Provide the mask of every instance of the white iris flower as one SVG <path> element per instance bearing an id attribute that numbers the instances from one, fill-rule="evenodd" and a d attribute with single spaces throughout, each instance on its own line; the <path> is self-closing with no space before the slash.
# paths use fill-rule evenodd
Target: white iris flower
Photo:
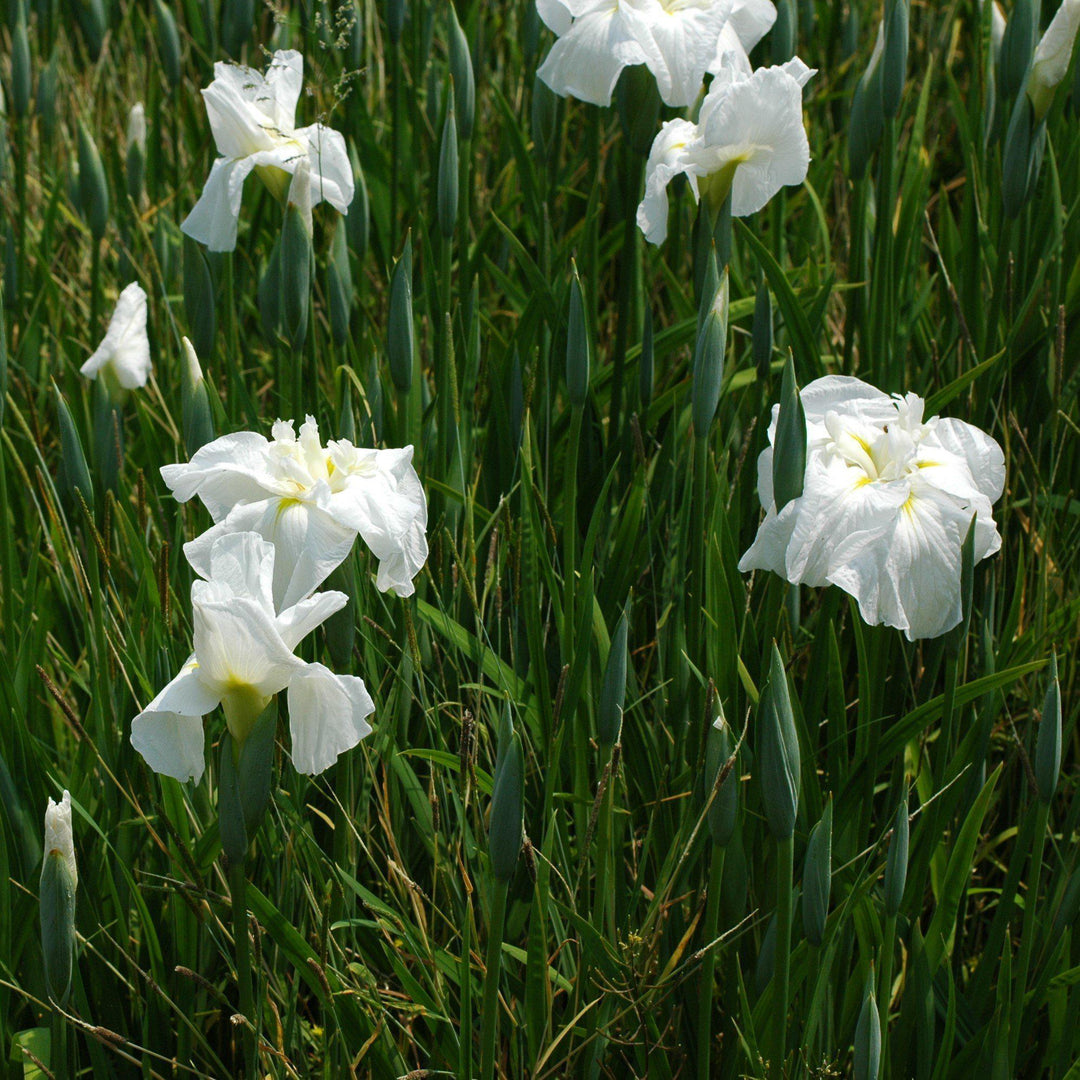
<path id="1" fill-rule="evenodd" d="M 60 854 L 67 865 L 71 877 L 72 887 L 77 887 L 78 875 L 73 840 L 71 800 L 69 792 L 65 789 L 59 804 L 49 797 L 44 819 L 44 858 L 46 862 L 53 852 Z"/>
<path id="2" fill-rule="evenodd" d="M 758 459 L 758 491 L 766 515 L 753 543 L 740 561 L 739 570 L 770 569 L 794 584 L 837 585 L 857 599 L 862 618 L 869 624 L 884 624 L 902 630 L 909 640 L 939 636 L 961 622 L 961 545 L 975 514 L 974 561 L 995 553 L 1002 543 L 992 515 L 992 505 L 1002 494 L 1005 476 L 1004 456 L 998 444 L 978 428 L 956 419 L 936 417 L 923 421 L 924 401 L 913 393 L 891 396 L 853 377 L 829 376 L 811 382 L 801 393 L 807 427 L 807 455 L 803 494 L 776 512 L 772 485 L 773 448 L 765 449 Z M 774 406 L 769 433 L 770 445 L 775 436 L 779 406 Z"/>
<path id="3" fill-rule="evenodd" d="M 101 374 L 112 397 L 117 389 L 130 390 L 144 387 L 152 370 L 149 339 L 147 332 L 147 295 L 138 283 L 131 283 L 121 292 L 108 326 L 106 336 L 96 350 L 80 369 L 81 374 L 93 380 Z"/>
<path id="4" fill-rule="evenodd" d="M 810 157 L 802 110 L 802 89 L 815 72 L 796 57 L 783 65 L 757 69 L 751 75 L 726 67 L 714 79 L 701 107 L 698 124 L 680 118 L 665 123 L 653 142 L 646 168 L 646 191 L 637 213 L 637 222 L 649 242 L 659 245 L 666 239 L 668 212 L 667 186 L 676 174 L 685 173 L 695 200 L 703 195 L 717 210 L 730 192 L 732 216 L 745 216 L 760 210 L 784 185 L 798 185 L 806 178 Z"/>
<path id="5" fill-rule="evenodd" d="M 302 161 L 311 169 L 312 204 L 326 200 L 340 212 L 345 213 L 354 195 L 353 175 L 342 134 L 318 124 L 296 129 L 295 114 L 303 79 L 303 59 L 299 51 L 276 51 L 265 76 L 250 68 L 218 61 L 213 82 L 202 91 L 214 139 L 220 156 L 214 163 L 200 198 L 182 225 L 181 230 L 213 251 L 234 250 L 244 181 L 253 169 L 277 197 L 284 199 L 291 176 Z"/>
<path id="6" fill-rule="evenodd" d="M 216 524 L 185 546 L 185 553 L 197 573 L 208 576 L 211 552 L 219 536 L 252 530 L 274 544 L 278 551 L 273 580 L 273 597 L 279 607 L 295 604 L 317 587 L 347 557 L 358 533 L 378 559 L 377 587 L 406 597 L 414 592 L 413 579 L 427 561 L 427 501 L 412 463 L 413 448 L 382 450 L 358 448 L 344 439 L 322 446 L 316 421 L 309 415 L 296 437 L 291 420 L 274 423 L 271 441 L 256 432 L 241 432 L 220 437 L 199 449 L 188 463 L 165 466 L 160 470 L 166 484 L 181 503 L 198 494 Z"/>
<path id="7" fill-rule="evenodd" d="M 202 717 L 221 704 L 234 740 L 243 744 L 256 720 L 274 695 L 287 688 L 293 763 L 299 772 L 312 775 L 323 771 L 372 731 L 367 719 L 375 707 L 361 678 L 335 674 L 320 663 L 308 663 L 293 654 L 302 639 L 348 602 L 342 592 L 319 592 L 277 613 L 272 596 L 275 547 L 252 532 L 220 536 L 210 553 L 207 580 L 196 580 L 192 586 L 194 652 L 178 674 L 132 722 L 131 742 L 153 770 L 181 781 L 200 780 L 205 765 Z"/>
<path id="8" fill-rule="evenodd" d="M 749 72 L 747 53 L 776 19 L 771 0 L 537 0 L 537 12 L 558 38 L 537 73 L 556 94 L 607 107 L 620 74 L 626 66 L 645 64 L 656 78 L 660 96 L 668 106 L 687 107 L 697 99 L 706 71 L 715 71 L 731 62 L 744 63 Z"/>

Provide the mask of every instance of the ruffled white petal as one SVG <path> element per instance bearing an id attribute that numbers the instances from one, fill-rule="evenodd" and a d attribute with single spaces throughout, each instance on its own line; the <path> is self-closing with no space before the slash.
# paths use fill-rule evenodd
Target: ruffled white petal
<path id="1" fill-rule="evenodd" d="M 198 494 L 215 522 L 223 519 L 237 502 L 262 499 L 271 494 L 280 493 L 282 487 L 268 465 L 268 441 L 258 433 L 245 431 L 221 436 L 197 450 L 189 462 L 164 466 L 160 469 L 163 480 L 178 501 L 185 502 Z"/>
<path id="2" fill-rule="evenodd" d="M 274 116 L 279 127 L 286 132 L 293 129 L 295 122 L 295 114 L 303 83 L 303 57 L 297 50 L 278 50 L 274 54 L 266 72 L 265 81 L 267 88 L 272 96 Z"/>
<path id="3" fill-rule="evenodd" d="M 212 251 L 232 251 L 236 245 L 240 209 L 244 182 L 256 164 L 251 156 L 238 158 L 219 158 L 214 162 L 200 198 L 181 225 L 181 231 Z"/>
<path id="4" fill-rule="evenodd" d="M 353 747 L 373 730 L 366 719 L 374 710 L 374 704 L 362 680 L 352 676 L 337 675 L 320 664 L 310 664 L 294 676 L 289 686 L 288 696 L 293 764 L 299 772 L 309 775 L 320 773 L 334 764 L 340 755 Z"/>
<path id="5" fill-rule="evenodd" d="M 645 193 L 637 211 L 637 222 L 648 242 L 658 245 L 666 240 L 669 209 L 667 187 L 675 175 L 688 170 L 687 148 L 697 136 L 697 126 L 687 120 L 677 119 L 665 122 L 653 142 L 647 163 Z M 696 194 L 696 179 L 691 175 L 691 184 Z"/>
<path id="6" fill-rule="evenodd" d="M 354 178 L 343 135 L 320 124 L 296 131 L 297 141 L 303 141 L 308 147 L 308 158 L 311 171 L 312 204 L 325 200 L 341 213 L 346 213 L 354 195 Z"/>
<path id="7" fill-rule="evenodd" d="M 537 11 L 541 19 L 558 37 L 568 32 L 572 24 L 573 14 L 567 5 L 561 0 L 536 0 Z"/>
<path id="8" fill-rule="evenodd" d="M 182 782 L 192 779 L 197 783 L 201 778 L 205 766 L 202 716 L 216 708 L 221 699 L 201 682 L 196 661 L 193 656 L 185 664 L 179 673 L 132 722 L 130 739 L 133 746 L 155 772 L 170 776 Z"/>
<path id="9" fill-rule="evenodd" d="M 49 797 L 44 819 L 44 828 L 43 851 L 46 859 L 54 852 L 58 852 L 67 864 L 73 888 L 77 888 L 78 874 L 73 839 L 71 803 L 69 792 L 65 789 L 59 804 Z"/>
<path id="10" fill-rule="evenodd" d="M 283 640 L 288 648 L 295 649 L 300 641 L 332 615 L 346 606 L 349 597 L 343 592 L 331 590 L 317 593 L 293 605 L 282 612 L 277 619 L 277 626 Z"/>
<path id="11" fill-rule="evenodd" d="M 729 18 L 729 25 L 734 29 L 744 50 L 749 53 L 771 29 L 777 17 L 777 12 L 773 0 L 734 0 Z"/>

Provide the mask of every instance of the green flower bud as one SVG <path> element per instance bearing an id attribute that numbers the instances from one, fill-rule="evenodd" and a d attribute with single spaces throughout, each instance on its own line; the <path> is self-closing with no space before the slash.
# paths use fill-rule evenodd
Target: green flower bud
<path id="1" fill-rule="evenodd" d="M 100 57 L 107 29 L 107 19 L 102 0 L 75 0 L 72 6 L 91 61 L 96 63 Z"/>
<path id="2" fill-rule="evenodd" d="M 598 717 L 598 740 L 601 747 L 610 747 L 620 739 L 622 725 L 627 676 L 628 603 L 622 613 L 611 641 L 599 702 Z"/>
<path id="3" fill-rule="evenodd" d="M 282 232 L 280 263 L 282 306 L 284 328 L 293 349 L 299 352 L 303 347 L 308 330 L 313 252 L 313 237 L 310 169 L 305 161 L 296 170 L 290 185 Z"/>
<path id="4" fill-rule="evenodd" d="M 1056 652 L 1051 654 L 1050 680 L 1044 701 L 1043 710 L 1036 743 L 1035 766 L 1036 789 L 1039 799 L 1048 805 L 1054 797 L 1059 780 L 1062 752 L 1062 711 Z"/>
<path id="5" fill-rule="evenodd" d="M 348 241 L 358 261 L 362 262 L 367 252 L 369 240 L 369 198 L 364 173 L 354 146 L 350 139 L 349 152 L 354 178 L 354 198 L 348 209 L 346 220 L 346 227 L 348 231 Z"/>
<path id="6" fill-rule="evenodd" d="M 123 427 L 121 407 L 129 392 L 107 376 L 95 379 L 92 391 L 93 403 L 93 459 L 95 467 L 95 477 L 103 490 L 115 490 L 123 459 Z"/>
<path id="7" fill-rule="evenodd" d="M 566 377 L 570 402 L 573 407 L 583 407 L 588 395 L 590 372 L 590 356 L 591 350 L 582 287 L 576 265 L 573 264 L 570 287 L 566 363 Z"/>
<path id="8" fill-rule="evenodd" d="M 215 428 L 209 394 L 196 351 L 189 339 L 185 336 L 182 340 L 181 382 L 182 420 L 185 450 L 189 459 L 203 446 L 215 439 Z"/>
<path id="9" fill-rule="evenodd" d="M 891 9 L 887 13 L 885 28 L 885 42 L 882 66 L 882 109 L 885 117 L 895 117 L 898 113 L 905 81 L 908 55 L 909 15 L 908 0 L 891 0 Z"/>
<path id="10" fill-rule="evenodd" d="M 695 436 L 703 439 L 708 433 L 716 413 L 724 372 L 729 304 L 729 277 L 726 266 L 701 326 L 696 343 L 693 369 L 692 414 Z"/>
<path id="11" fill-rule="evenodd" d="M 774 641 L 769 675 L 758 704 L 759 734 L 758 761 L 764 807 L 770 830 L 776 840 L 787 840 L 793 835 L 797 813 L 801 780 L 801 758 L 787 678 L 779 652 Z"/>
<path id="12" fill-rule="evenodd" d="M 79 497 L 91 511 L 94 504 L 93 488 L 82 443 L 67 404 L 59 390 L 54 385 L 61 436 L 61 467 L 58 485 L 61 496 L 74 506 L 79 507 Z"/>
<path id="13" fill-rule="evenodd" d="M 887 857 L 884 880 L 884 898 L 886 915 L 895 918 L 900 908 L 905 888 L 909 854 L 909 826 L 907 796 L 905 793 L 897 808 Z"/>
<path id="14" fill-rule="evenodd" d="M 44 856 L 39 888 L 42 942 L 45 973 L 50 998 L 62 1006 L 66 1005 L 69 995 L 76 938 L 75 925 L 75 899 L 78 877 L 72 838 L 70 795 L 66 790 L 59 804 L 50 799 L 45 815 Z"/>
<path id="15" fill-rule="evenodd" d="M 15 22 L 12 32 L 11 55 L 11 105 L 13 115 L 18 119 L 24 118 L 29 111 L 33 82 L 31 56 L 24 9 L 22 2 L 17 2 Z"/>
<path id="16" fill-rule="evenodd" d="M 228 55 L 235 60 L 239 60 L 242 49 L 251 36 L 255 17 L 255 0 L 224 0 L 221 19 L 222 35 L 222 45 Z"/>
<path id="17" fill-rule="evenodd" d="M 1032 57 L 1038 32 L 1040 0 L 1016 0 L 1006 25 L 1002 39 L 999 67 L 1000 87 L 1003 100 L 1011 99 L 1018 94 L 1024 82 Z"/>
<path id="18" fill-rule="evenodd" d="M 191 238 L 183 235 L 183 286 L 185 315 L 191 340 L 198 355 L 206 358 L 213 354 L 216 329 L 215 304 L 216 293 L 207 259 L 201 246 Z"/>
<path id="19" fill-rule="evenodd" d="M 802 911 L 804 930 L 807 940 L 814 946 L 820 946 L 823 942 L 828 912 L 831 886 L 831 861 L 833 804 L 830 797 L 820 820 L 811 832 L 807 848 L 804 867 L 802 901 Z"/>
<path id="20" fill-rule="evenodd" d="M 410 231 L 407 235 L 402 254 L 395 266 L 391 281 L 390 305 L 387 348 L 392 379 L 398 391 L 403 394 L 409 393 L 412 380 L 415 345 L 412 303 L 412 252 Z"/>
<path id="21" fill-rule="evenodd" d="M 348 250 L 345 223 L 339 223 L 335 229 L 331 243 L 330 258 L 327 270 L 330 307 L 330 323 L 333 342 L 339 347 L 343 347 L 349 339 L 350 316 L 355 297 L 355 293 Z"/>
<path id="22" fill-rule="evenodd" d="M 493 873 L 498 880 L 509 881 L 515 870 L 522 843 L 524 798 L 523 787 L 524 762 L 520 736 L 513 728 L 508 705 L 500 729 L 498 754 L 495 768 L 488 839 Z"/>
<path id="23" fill-rule="evenodd" d="M 798 11 L 794 0 L 776 0 L 776 19 L 771 33 L 773 64 L 784 64 L 795 55 L 798 35 Z"/>
<path id="24" fill-rule="evenodd" d="M 155 4 L 159 37 L 158 43 L 163 67 L 170 87 L 174 89 L 179 85 L 182 75 L 182 50 L 176 22 L 171 10 L 164 0 L 155 0 Z"/>
<path id="25" fill-rule="evenodd" d="M 871 157 L 881 138 L 883 123 L 882 92 L 882 56 L 884 49 L 884 23 L 879 26 L 878 36 L 868 67 L 860 79 L 853 95 L 849 128 L 848 151 L 849 169 L 852 179 L 859 180 L 864 176 Z"/>
<path id="26" fill-rule="evenodd" d="M 452 79 L 449 87 L 447 112 L 443 128 L 440 150 L 437 184 L 437 211 L 440 230 L 443 237 L 448 240 L 453 236 L 458 210 L 459 186 L 458 137 L 455 116 L 455 85 Z"/>
<path id="27" fill-rule="evenodd" d="M 738 777 L 737 762 L 719 787 L 707 812 L 707 823 L 712 843 L 719 847 L 726 847 L 730 842 L 735 830 L 738 807 Z M 725 720 L 721 709 L 709 732 L 706 747 L 705 797 L 708 798 L 716 784 L 717 777 L 732 756 L 730 730 Z"/>
<path id="28" fill-rule="evenodd" d="M 55 134 L 57 117 L 56 103 L 58 76 L 57 54 L 54 50 L 47 65 L 42 68 L 38 78 L 36 109 L 41 121 L 42 133 L 46 141 L 51 141 Z"/>
<path id="29" fill-rule="evenodd" d="M 784 370 L 781 391 L 781 398 L 774 440 L 772 469 L 773 477 L 774 502 L 778 513 L 791 501 L 802 496 L 806 465 L 807 432 L 805 414 L 795 376 L 792 356 L 790 350 Z"/>
<path id="30" fill-rule="evenodd" d="M 95 242 L 100 241 L 105 234 L 109 212 L 109 193 L 103 165 L 95 143 L 85 123 L 80 121 L 78 135 L 79 191 L 82 210 Z"/>
<path id="31" fill-rule="evenodd" d="M 871 968 L 856 1028 L 854 1044 L 854 1080 L 877 1080 L 879 1073 L 881 1049 L 881 1039 L 880 1022 L 873 987 L 873 966 Z"/>
<path id="32" fill-rule="evenodd" d="M 1010 219 L 1016 218 L 1027 202 L 1034 184 L 1034 164 L 1036 157 L 1037 129 L 1042 127 L 1036 124 L 1033 107 L 1028 96 L 1024 94 L 1017 98 L 1005 139 L 1002 172 L 1002 188 L 1003 206 L 1006 217 Z"/>
<path id="33" fill-rule="evenodd" d="M 458 135 L 462 141 L 468 142 L 473 135 L 475 116 L 475 76 L 468 41 L 460 25 L 453 2 L 448 2 L 447 7 L 449 62 L 450 70 L 457 97 L 457 113 Z"/>
<path id="34" fill-rule="evenodd" d="M 406 0 L 387 0 L 386 18 L 389 38 L 392 45 L 396 46 L 401 41 L 406 13 Z"/>
<path id="35" fill-rule="evenodd" d="M 616 100 L 624 137 L 636 154 L 642 157 L 648 157 L 659 123 L 661 102 L 655 78 L 645 64 L 634 64 L 623 69 L 616 87 Z"/>
<path id="36" fill-rule="evenodd" d="M 146 124 L 144 107 L 141 102 L 135 104 L 130 111 L 127 132 L 126 176 L 127 193 L 137 208 L 142 200 L 144 187 L 146 146 Z"/>
<path id="37" fill-rule="evenodd" d="M 275 341 L 282 327 L 281 264 L 282 237 L 279 233 L 272 247 L 257 288 L 257 298 L 261 328 L 268 341 Z M 185 252 L 189 239 L 185 237 Z"/>
<path id="38" fill-rule="evenodd" d="M 854 3 L 845 4 L 846 10 L 842 28 L 842 37 L 841 56 L 843 60 L 847 60 L 858 50 L 859 22 L 858 5 Z"/>

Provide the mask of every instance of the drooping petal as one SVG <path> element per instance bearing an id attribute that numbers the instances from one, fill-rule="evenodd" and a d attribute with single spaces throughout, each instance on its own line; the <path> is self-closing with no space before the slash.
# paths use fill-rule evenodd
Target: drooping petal
<path id="1" fill-rule="evenodd" d="M 243 184 L 255 164 L 251 157 L 219 158 L 214 162 L 200 198 L 180 226 L 183 232 L 212 251 L 219 252 L 232 251 L 236 245 Z"/>
<path id="2" fill-rule="evenodd" d="M 674 176 L 689 169 L 687 148 L 697 136 L 697 126 L 688 121 L 678 119 L 665 122 L 653 142 L 647 163 L 645 193 L 637 211 L 637 223 L 649 242 L 658 245 L 663 243 L 667 234 L 669 206 L 667 187 Z M 691 187 L 697 197 L 696 181 L 691 173 Z"/>
<path id="3" fill-rule="evenodd" d="M 1003 494 L 1005 478 L 1005 461 L 1002 449 L 995 440 L 974 426 L 954 418 L 936 418 L 929 436 L 923 443 L 924 451 L 929 457 L 933 455 L 932 447 L 936 444 L 941 446 L 964 461 L 977 488 L 992 504 Z"/>
<path id="4" fill-rule="evenodd" d="M 561 36 L 568 32 L 572 24 L 573 15 L 567 5 L 561 0 L 536 0 L 537 11 L 541 19 L 557 36 Z"/>
<path id="5" fill-rule="evenodd" d="M 778 516 L 774 508 L 770 508 L 760 525 L 752 545 L 739 560 L 738 569 L 744 573 L 757 569 L 774 572 L 786 578 L 786 560 L 793 530 L 798 520 L 801 500 L 796 499 L 787 503 Z"/>
<path id="6" fill-rule="evenodd" d="M 277 627 L 287 647 L 292 650 L 311 632 L 337 611 L 341 610 L 348 602 L 348 597 L 344 592 L 329 590 L 314 594 L 285 609 L 277 618 Z"/>
<path id="7" fill-rule="evenodd" d="M 538 71 L 538 76 L 558 95 L 575 97 L 583 101 L 605 107 L 611 104 L 612 94 L 620 73 L 627 66 L 647 62 L 644 52 L 628 31 L 615 0 L 609 0 L 605 4 L 591 10 L 575 20 L 570 29 L 558 38 Z"/>
<path id="8" fill-rule="evenodd" d="M 333 765 L 341 754 L 353 747 L 373 730 L 366 719 L 374 710 L 374 704 L 362 680 L 356 677 L 337 675 L 320 664 L 309 664 L 295 674 L 289 684 L 288 695 L 293 764 L 300 773 L 314 776 Z"/>
<path id="9" fill-rule="evenodd" d="M 272 584 L 277 553 L 273 544 L 253 532 L 247 531 L 226 534 L 217 539 L 211 548 L 209 560 L 210 568 L 209 580 L 228 588 L 234 597 L 253 600 L 273 618 L 275 610 L 272 592 Z"/>
<path id="10" fill-rule="evenodd" d="M 82 374 L 92 378 L 106 365 L 110 365 L 121 387 L 130 390 L 145 386 L 152 367 L 147 329 L 147 295 L 138 283 L 130 283 L 120 294 L 104 339 L 93 354 L 80 369 Z"/>
<path id="11" fill-rule="evenodd" d="M 239 502 L 260 500 L 271 494 L 280 494 L 282 486 L 271 471 L 268 457 L 269 443 L 261 434 L 244 431 L 221 436 L 197 450 L 189 462 L 163 466 L 160 470 L 164 482 L 179 502 L 186 502 L 197 494 L 217 523 Z"/>
<path id="12" fill-rule="evenodd" d="M 202 92 L 212 133 L 219 153 L 228 159 L 239 159 L 256 152 L 273 148 L 277 133 L 277 120 L 273 96 L 262 74 L 247 67 L 218 61 L 215 65 L 215 79 Z"/>
<path id="13" fill-rule="evenodd" d="M 346 213 L 354 195 L 354 180 L 351 165 L 343 136 L 338 132 L 319 124 L 296 131 L 296 140 L 306 142 L 311 173 L 312 204 L 325 200 L 341 213 Z"/>
<path id="14" fill-rule="evenodd" d="M 755 47 L 774 25 L 777 15 L 777 11 L 772 0 L 734 0 L 729 17 L 729 24 L 737 34 L 743 48 L 748 53 Z"/>
<path id="15" fill-rule="evenodd" d="M 358 451 L 350 446 L 355 455 L 349 459 L 363 464 L 354 464 L 340 491 L 330 494 L 325 508 L 339 524 L 357 531 L 380 562 L 376 585 L 382 591 L 392 590 L 401 597 L 414 593 L 413 579 L 423 567 L 428 555 L 426 497 L 412 463 L 413 448 L 372 451 Z M 331 449 L 338 461 L 345 461 L 343 443 L 331 443 Z"/>
<path id="16" fill-rule="evenodd" d="M 199 782 L 205 766 L 202 716 L 216 708 L 221 698 L 207 688 L 197 674 L 198 666 L 193 656 L 185 664 L 180 672 L 132 722 L 130 738 L 133 746 L 155 772 L 170 776 L 182 782 L 192 779 Z"/>

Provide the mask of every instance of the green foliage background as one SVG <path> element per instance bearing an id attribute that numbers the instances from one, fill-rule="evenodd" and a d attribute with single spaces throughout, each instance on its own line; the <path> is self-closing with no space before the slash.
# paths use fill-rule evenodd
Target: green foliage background
<path id="1" fill-rule="evenodd" d="M 1052 105 L 1039 184 L 1016 222 L 1002 218 L 1001 135 L 1012 105 L 992 87 L 988 13 L 969 0 L 912 6 L 907 87 L 864 180 L 846 168 L 853 95 L 882 15 L 873 4 L 799 0 L 798 54 L 818 72 L 806 92 L 810 177 L 733 230 L 727 361 L 717 417 L 705 439 L 690 424 L 696 319 L 693 200 L 678 194 L 666 246 L 647 248 L 633 222 L 651 128 L 627 135 L 619 113 L 545 96 L 533 76 L 551 40 L 528 1 L 456 3 L 476 74 L 475 126 L 459 138 L 459 210 L 449 239 L 438 229 L 438 176 L 450 72 L 448 4 L 412 2 L 397 46 L 375 0 L 288 3 L 31 0 L 26 6 L 32 99 L 19 115 L 18 0 L 5 0 L 2 19 L 5 390 L 0 445 L 0 1032 L 4 1075 L 241 1075 L 229 882 L 220 855 L 214 766 L 197 788 L 151 774 L 127 741 L 130 721 L 188 656 L 190 575 L 181 546 L 209 523 L 204 510 L 169 498 L 157 468 L 183 458 L 180 335 L 197 341 L 221 433 L 311 411 L 326 438 L 354 428 L 358 444 L 413 445 L 430 506 L 431 557 L 412 600 L 379 594 L 361 546 L 329 584 L 349 590 L 356 607 L 308 650 L 365 679 L 377 705 L 374 734 L 318 779 L 296 775 L 282 726 L 277 790 L 252 852 L 248 895 L 262 1072 L 275 1076 L 479 1076 L 487 1039 L 504 1076 L 866 1076 L 874 1008 L 885 1038 L 882 1077 L 1080 1077 L 1075 653 L 1080 535 L 1076 345 L 1080 307 L 1080 93 L 1073 69 Z M 976 568 L 969 633 L 919 644 L 862 624 L 848 597 L 736 571 L 760 519 L 754 466 L 790 348 L 799 382 L 844 370 L 987 429 L 1006 450 L 1007 491 L 995 509 L 1003 550 Z M 367 184 L 346 222 L 319 206 L 309 334 L 299 350 L 277 334 L 273 289 L 260 290 L 283 220 L 271 193 L 249 179 L 235 254 L 207 257 L 178 232 L 215 155 L 200 95 L 227 43 L 259 69 L 273 48 L 298 47 L 306 59 L 300 123 L 321 119 L 347 136 Z M 51 1046 L 37 904 L 42 810 L 67 786 L 76 806 L 78 949 L 71 1002 Z M 124 406 L 120 475 L 106 488 L 116 446 L 78 369 L 100 339 L 117 291 L 134 279 L 149 293 L 155 379 Z M 759 710 L 774 638 L 785 662 L 802 762 L 791 891 L 764 817 L 756 760 Z M 525 848 L 506 890 L 502 948 L 487 841 L 498 726 L 507 710 L 522 741 Z M 1064 724 L 1063 776 L 1050 803 L 1037 800 L 1032 769 L 1052 650 L 1059 656 Z M 416 347 L 410 376 L 387 361 L 391 272 L 410 235 Z M 831 887 L 821 944 L 808 942 L 803 921 L 808 836 L 831 806 Z M 572 410 L 564 381 L 572 259 L 581 277 L 592 367 L 585 405 Z M 68 401 L 95 488 L 88 506 L 60 496 L 64 446 L 53 385 Z M 625 610 L 629 663 L 619 739 L 599 738 L 610 643 Z M 144 192 L 129 192 L 124 134 L 129 107 L 142 100 L 149 130 Z M 785 1063 L 776 1057 L 782 1014 L 774 916 L 792 910 Z M 890 898 L 884 874 L 903 799 L 911 816 L 906 886 Z M 776 312 L 774 349 L 756 366 L 751 335 L 762 276 Z M 81 124 L 98 150 L 109 197 L 103 237 L 89 184 Z M 738 757 L 714 795 L 721 750 L 706 735 L 721 710 Z M 729 840 L 710 824 L 711 800 L 738 798 Z"/>

